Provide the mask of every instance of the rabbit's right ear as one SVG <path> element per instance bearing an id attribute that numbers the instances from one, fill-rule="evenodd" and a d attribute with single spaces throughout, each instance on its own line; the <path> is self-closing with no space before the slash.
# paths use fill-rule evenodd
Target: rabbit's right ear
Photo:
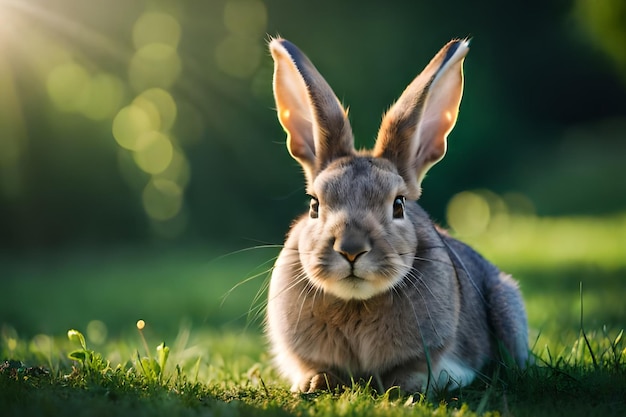
<path id="1" fill-rule="evenodd" d="M 421 182 L 427 170 L 445 155 L 447 145 L 446 139 L 456 122 L 463 89 L 463 61 L 469 50 L 469 40 L 454 40 L 445 45 L 425 68 L 404 91 L 398 100 L 389 110 L 383 119 L 374 150 L 374 156 L 387 158 L 396 164 L 409 189 L 408 198 L 417 199 L 421 192 Z"/>
<path id="2" fill-rule="evenodd" d="M 330 162 L 337 158 L 354 154 L 352 131 L 344 109 L 328 84 L 309 60 L 296 46 L 284 39 L 277 38 L 270 41 L 269 47 L 275 64 L 273 86 L 279 121 L 287 133 L 287 146 L 290 153 L 303 167 L 308 184 L 310 185 L 319 172 Z"/>

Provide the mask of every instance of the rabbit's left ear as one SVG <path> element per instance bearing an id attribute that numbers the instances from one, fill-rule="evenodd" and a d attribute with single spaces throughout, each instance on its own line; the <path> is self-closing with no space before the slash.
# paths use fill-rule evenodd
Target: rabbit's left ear
<path id="1" fill-rule="evenodd" d="M 386 158 L 394 162 L 409 188 L 408 198 L 417 199 L 421 192 L 420 184 L 427 170 L 444 156 L 446 151 L 446 139 L 456 121 L 463 88 L 463 60 L 469 50 L 469 40 L 454 40 L 445 45 L 425 68 L 406 89 L 398 100 L 384 116 L 374 150 L 374 156 Z"/>
<path id="2" fill-rule="evenodd" d="M 278 38 L 271 41 L 269 47 L 275 63 L 273 85 L 278 117 L 287 134 L 287 146 L 290 153 L 302 166 L 309 186 L 319 172 L 331 161 L 337 158 L 354 154 L 352 130 L 345 111 L 329 85 L 306 56 L 295 45 L 284 39 Z"/>

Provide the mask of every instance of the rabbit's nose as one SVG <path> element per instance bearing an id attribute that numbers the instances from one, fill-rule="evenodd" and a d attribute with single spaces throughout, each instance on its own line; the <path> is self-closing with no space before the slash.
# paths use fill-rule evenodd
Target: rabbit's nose
<path id="1" fill-rule="evenodd" d="M 356 261 L 358 257 L 370 251 L 371 247 L 369 240 L 363 233 L 347 233 L 335 240 L 333 248 L 336 252 L 343 256 L 348 262 L 352 264 Z"/>

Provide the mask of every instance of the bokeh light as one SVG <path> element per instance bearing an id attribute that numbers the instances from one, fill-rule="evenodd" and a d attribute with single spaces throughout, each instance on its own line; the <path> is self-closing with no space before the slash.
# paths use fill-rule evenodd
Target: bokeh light
<path id="1" fill-rule="evenodd" d="M 135 98 L 133 104 L 145 110 L 153 121 L 153 125 L 164 132 L 170 131 L 173 126 L 177 116 L 177 106 L 175 100 L 169 92 L 160 88 L 152 88 L 144 91 Z"/>
<path id="2" fill-rule="evenodd" d="M 189 163 L 185 155 L 180 148 L 174 148 L 170 162 L 166 169 L 158 174 L 158 178 L 166 179 L 174 182 L 184 189 L 189 182 L 191 174 Z"/>
<path id="3" fill-rule="evenodd" d="M 154 178 L 145 187 L 142 195 L 142 199 L 145 211 L 151 219 L 161 221 L 168 220 L 176 216 L 181 209 L 183 200 L 183 191 L 181 187 L 173 181 L 161 178 Z"/>
<path id="4" fill-rule="evenodd" d="M 535 206 L 531 199 L 527 196 L 521 193 L 517 192 L 508 192 L 503 195 L 502 198 L 507 208 L 511 215 L 520 216 L 535 216 L 536 212 Z"/>
<path id="5" fill-rule="evenodd" d="M 120 106 L 125 93 L 122 81 L 117 77 L 111 74 L 100 72 L 92 76 L 84 67 L 74 62 L 66 62 L 55 67 L 49 72 L 46 81 L 46 85 L 49 97 L 56 108 L 62 111 L 80 113 L 93 120 L 104 120 L 113 116 Z"/>
<path id="6" fill-rule="evenodd" d="M 137 91 L 142 91 L 149 88 L 154 87 L 168 88 L 172 86 L 180 74 L 182 67 L 181 61 L 175 48 L 169 44 L 161 43 L 150 43 L 137 50 L 131 60 L 129 70 L 129 77 L 130 85 Z"/>
<path id="7" fill-rule="evenodd" d="M 169 14 L 161 12 L 146 12 L 138 18 L 133 28 L 133 42 L 136 49 L 138 50 L 145 46 L 155 42 L 169 45 L 174 48 L 177 48 L 181 35 L 181 28 L 179 23 L 174 17 Z"/>
<path id="8" fill-rule="evenodd" d="M 611 56 L 619 68 L 621 76 L 626 80 L 626 49 L 624 45 L 626 41 L 626 27 L 624 24 L 624 18 L 626 15 L 626 7 L 623 0 L 575 0 L 572 16 L 580 22 L 583 28 L 604 52 Z"/>
<path id="9" fill-rule="evenodd" d="M 86 335 L 88 340 L 92 343 L 97 345 L 101 345 L 106 341 L 108 333 L 108 329 L 105 323 L 99 320 L 92 320 L 87 324 L 86 331 Z"/>
<path id="10" fill-rule="evenodd" d="M 448 223 L 455 231 L 459 236 L 470 236 L 477 235 L 484 232 L 488 227 L 491 217 L 491 213 L 489 204 L 483 196 L 477 193 L 469 191 L 464 191 L 454 195 L 448 204 L 446 217 Z"/>
<path id="11" fill-rule="evenodd" d="M 49 336 L 44 334 L 36 334 L 30 342 L 30 351 L 37 351 L 44 352 L 50 355 L 52 355 L 54 347 L 54 343 L 53 338 Z"/>
<path id="12" fill-rule="evenodd" d="M 113 121 L 113 135 L 118 144 L 122 147 L 129 150 L 138 150 L 140 136 L 145 133 L 158 129 L 159 125 L 155 125 L 155 120 L 142 108 L 136 105 L 131 105 L 123 108 L 119 111 Z"/>
<path id="13" fill-rule="evenodd" d="M 150 122 L 150 126 L 155 130 L 160 130 L 161 126 L 161 115 L 155 103 L 140 96 L 138 96 L 132 101 L 131 106 L 141 109 L 145 114 L 148 118 Z"/>
<path id="14" fill-rule="evenodd" d="M 241 78 L 246 78 L 252 76 L 260 63 L 262 55 L 262 49 L 260 44 L 251 39 L 234 35 L 229 35 L 216 47 L 216 60 L 219 67 L 222 71 L 231 76 Z"/>
<path id="15" fill-rule="evenodd" d="M 146 12 L 137 19 L 133 27 L 133 41 L 136 51 L 131 59 L 129 67 L 129 82 L 136 92 L 140 92 L 153 87 L 160 87 L 166 89 L 172 86 L 181 73 L 182 65 L 177 50 L 181 35 L 181 28 L 179 22 L 171 15 L 160 12 Z"/>
<path id="16" fill-rule="evenodd" d="M 55 67 L 48 75 L 46 82 L 47 91 L 53 103 L 59 110 L 69 112 L 80 111 L 88 100 L 86 93 L 89 87 L 90 81 L 90 76 L 84 67 L 73 62 L 69 62 Z"/>
<path id="17" fill-rule="evenodd" d="M 171 141 L 165 134 L 158 131 L 149 131 L 139 135 L 134 155 L 134 160 L 141 169 L 147 173 L 152 174 L 158 174 L 164 171 L 169 165 L 172 159 L 173 153 L 173 147 Z"/>
<path id="18" fill-rule="evenodd" d="M 90 79 L 90 83 L 86 87 L 86 101 L 80 110 L 87 117 L 93 120 L 104 120 L 113 117 L 121 104 L 125 93 L 123 83 L 119 78 L 107 73 L 97 73 Z"/>
<path id="19" fill-rule="evenodd" d="M 174 237 L 183 232 L 187 222 L 180 220 L 185 186 L 189 180 L 190 172 L 184 150 L 180 148 L 171 133 L 177 121 L 179 111 L 177 103 L 170 91 L 182 71 L 182 65 L 177 50 L 182 34 L 180 23 L 172 14 L 156 11 L 147 11 L 138 17 L 133 26 L 133 41 L 136 51 L 129 63 L 128 76 L 130 86 L 137 94 L 129 105 L 120 110 L 113 122 L 113 133 L 119 145 L 132 153 L 132 160 L 123 152 L 119 154 L 120 169 L 127 182 L 142 189 L 142 201 L 144 210 L 152 222 L 154 234 L 164 237 Z"/>
<path id="20" fill-rule="evenodd" d="M 18 334 L 15 328 L 5 323 L 3 323 L 1 327 L 0 334 L 2 341 L 11 353 L 17 348 L 18 342 Z"/>
<path id="21" fill-rule="evenodd" d="M 267 24 L 267 10 L 263 2 L 259 0 L 228 0 L 224 8 L 224 23 L 229 33 L 217 46 L 215 52 L 216 63 L 223 72 L 231 76 L 239 78 L 247 78 L 253 75 L 259 66 L 263 55 L 263 45 L 259 40 L 263 38 Z"/>
<path id="22" fill-rule="evenodd" d="M 224 11 L 224 23 L 226 27 L 230 32 L 241 36 L 254 37 L 265 34 L 267 22 L 267 12 L 265 4 L 259 0 L 230 0 L 225 4 Z"/>

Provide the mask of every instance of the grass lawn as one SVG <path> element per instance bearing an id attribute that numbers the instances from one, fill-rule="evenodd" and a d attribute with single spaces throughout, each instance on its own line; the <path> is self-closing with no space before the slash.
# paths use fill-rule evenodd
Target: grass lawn
<path id="1" fill-rule="evenodd" d="M 528 309 L 535 365 L 524 371 L 503 370 L 491 381 L 478 381 L 464 389 L 427 398 L 389 393 L 374 396 L 365 386 L 356 386 L 341 393 L 291 394 L 269 363 L 261 330 L 263 299 L 254 299 L 279 248 L 259 248 L 218 258 L 218 251 L 206 247 L 97 250 L 76 250 L 62 253 L 0 258 L 2 294 L 0 306 L 0 416 L 110 415 L 123 416 L 162 415 L 278 415 L 323 416 L 340 415 L 419 416 L 426 415 L 449 416 L 495 415 L 534 416 L 626 416 L 626 343 L 620 331 L 626 327 L 626 222 L 623 217 L 602 219 L 518 219 L 509 225 L 509 233 L 493 231 L 466 239 L 520 281 Z M 147 324 L 140 333 L 135 325 L 140 318 Z M 77 329 L 85 339 L 74 332 L 69 340 L 68 329 Z"/>

